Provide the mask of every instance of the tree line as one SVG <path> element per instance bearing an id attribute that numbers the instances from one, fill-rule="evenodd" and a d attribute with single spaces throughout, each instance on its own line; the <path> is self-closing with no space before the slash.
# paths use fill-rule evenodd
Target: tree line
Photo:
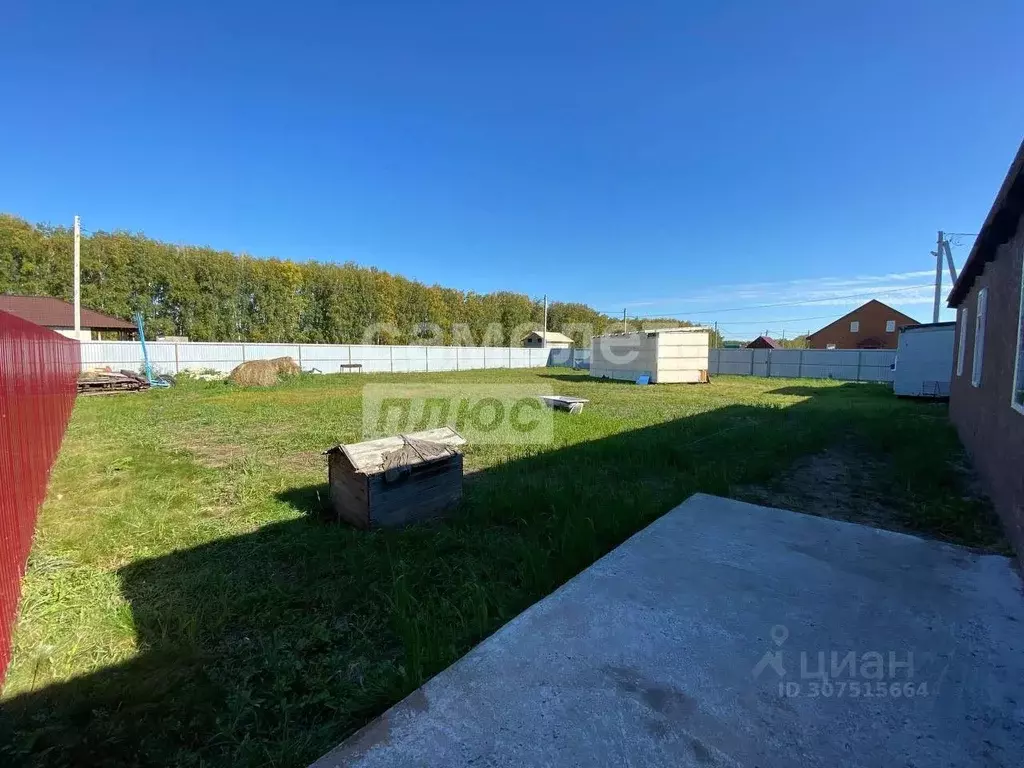
<path id="1" fill-rule="evenodd" d="M 128 320 L 138 311 L 143 312 L 148 336 L 179 335 L 198 341 L 233 341 L 328 343 L 406 343 L 518 345 L 523 328 L 540 328 L 543 323 L 543 300 L 508 291 L 481 294 L 417 282 L 378 269 L 349 262 L 341 264 L 254 257 L 205 247 L 171 244 L 126 231 L 92 233 L 81 237 L 81 289 L 83 306 Z M 32 224 L 16 216 L 0 214 L 0 293 L 49 296 L 72 300 L 72 228 Z M 589 344 L 591 334 L 621 329 L 623 323 L 580 303 L 551 302 L 548 312 L 548 329 L 565 332 L 579 344 Z M 629 322 L 630 328 L 676 326 L 689 324 L 668 318 Z"/>

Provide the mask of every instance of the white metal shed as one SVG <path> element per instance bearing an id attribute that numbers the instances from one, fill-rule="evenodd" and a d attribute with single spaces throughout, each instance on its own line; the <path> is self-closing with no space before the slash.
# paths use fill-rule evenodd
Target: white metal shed
<path id="1" fill-rule="evenodd" d="M 954 322 L 902 326 L 900 330 L 896 357 L 894 363 L 893 387 L 896 395 L 920 397 L 949 397 L 953 363 L 953 353 L 955 326 Z"/>
<path id="2" fill-rule="evenodd" d="M 698 383 L 707 380 L 710 332 L 702 328 L 667 328 L 596 336 L 592 338 L 590 375 L 599 378 L 610 378 L 634 381 L 642 375 L 649 375 L 651 383 Z"/>

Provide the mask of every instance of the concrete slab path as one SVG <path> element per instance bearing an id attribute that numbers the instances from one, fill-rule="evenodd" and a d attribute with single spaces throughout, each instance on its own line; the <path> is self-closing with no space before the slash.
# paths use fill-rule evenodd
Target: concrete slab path
<path id="1" fill-rule="evenodd" d="M 506 625 L 464 657 L 315 764 L 316 768 L 399 766 L 744 766 L 752 768 L 814 766 L 1008 767 L 1024 766 L 1024 603 L 1020 579 L 1010 559 L 896 533 L 699 494 L 695 495 Z"/>

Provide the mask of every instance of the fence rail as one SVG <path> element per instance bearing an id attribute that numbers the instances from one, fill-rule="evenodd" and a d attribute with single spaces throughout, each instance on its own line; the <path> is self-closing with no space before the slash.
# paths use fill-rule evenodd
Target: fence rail
<path id="1" fill-rule="evenodd" d="M 207 369 L 228 372 L 244 361 L 288 356 L 296 360 L 303 370 L 327 373 L 350 372 L 426 372 L 505 368 L 543 367 L 549 364 L 549 354 L 562 350 L 500 347 L 463 347 L 372 345 L 268 344 L 191 342 L 146 342 L 151 364 L 156 372 L 168 374 Z M 141 347 L 138 342 L 82 342 L 82 366 L 137 370 L 142 364 Z"/>
<path id="2" fill-rule="evenodd" d="M 6 313 L 0 311 L 0 684 L 10 658 L 11 635 L 17 612 L 21 581 L 32 540 L 38 508 L 44 499 L 50 470 L 59 450 L 76 395 L 76 381 L 80 363 L 78 342 Z"/>

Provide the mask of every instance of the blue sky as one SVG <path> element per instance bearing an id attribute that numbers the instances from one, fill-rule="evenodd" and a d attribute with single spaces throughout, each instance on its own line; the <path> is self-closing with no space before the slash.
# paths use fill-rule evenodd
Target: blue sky
<path id="1" fill-rule="evenodd" d="M 352 260 L 434 283 L 482 292 L 507 289 L 641 315 L 669 313 L 722 324 L 728 335 L 794 334 L 819 327 L 873 294 L 926 321 L 930 315 L 931 277 L 935 230 L 976 233 L 1024 132 L 1024 62 L 1020 50 L 1024 4 L 1010 0 L 977 2 L 543 2 L 113 3 L 35 3 L 7 7 L 0 73 L 7 113 L 0 123 L 0 209 L 36 221 L 67 222 L 79 212 L 87 229 L 137 229 L 160 239 L 294 259 Z M 953 250 L 961 263 L 971 240 Z"/>

